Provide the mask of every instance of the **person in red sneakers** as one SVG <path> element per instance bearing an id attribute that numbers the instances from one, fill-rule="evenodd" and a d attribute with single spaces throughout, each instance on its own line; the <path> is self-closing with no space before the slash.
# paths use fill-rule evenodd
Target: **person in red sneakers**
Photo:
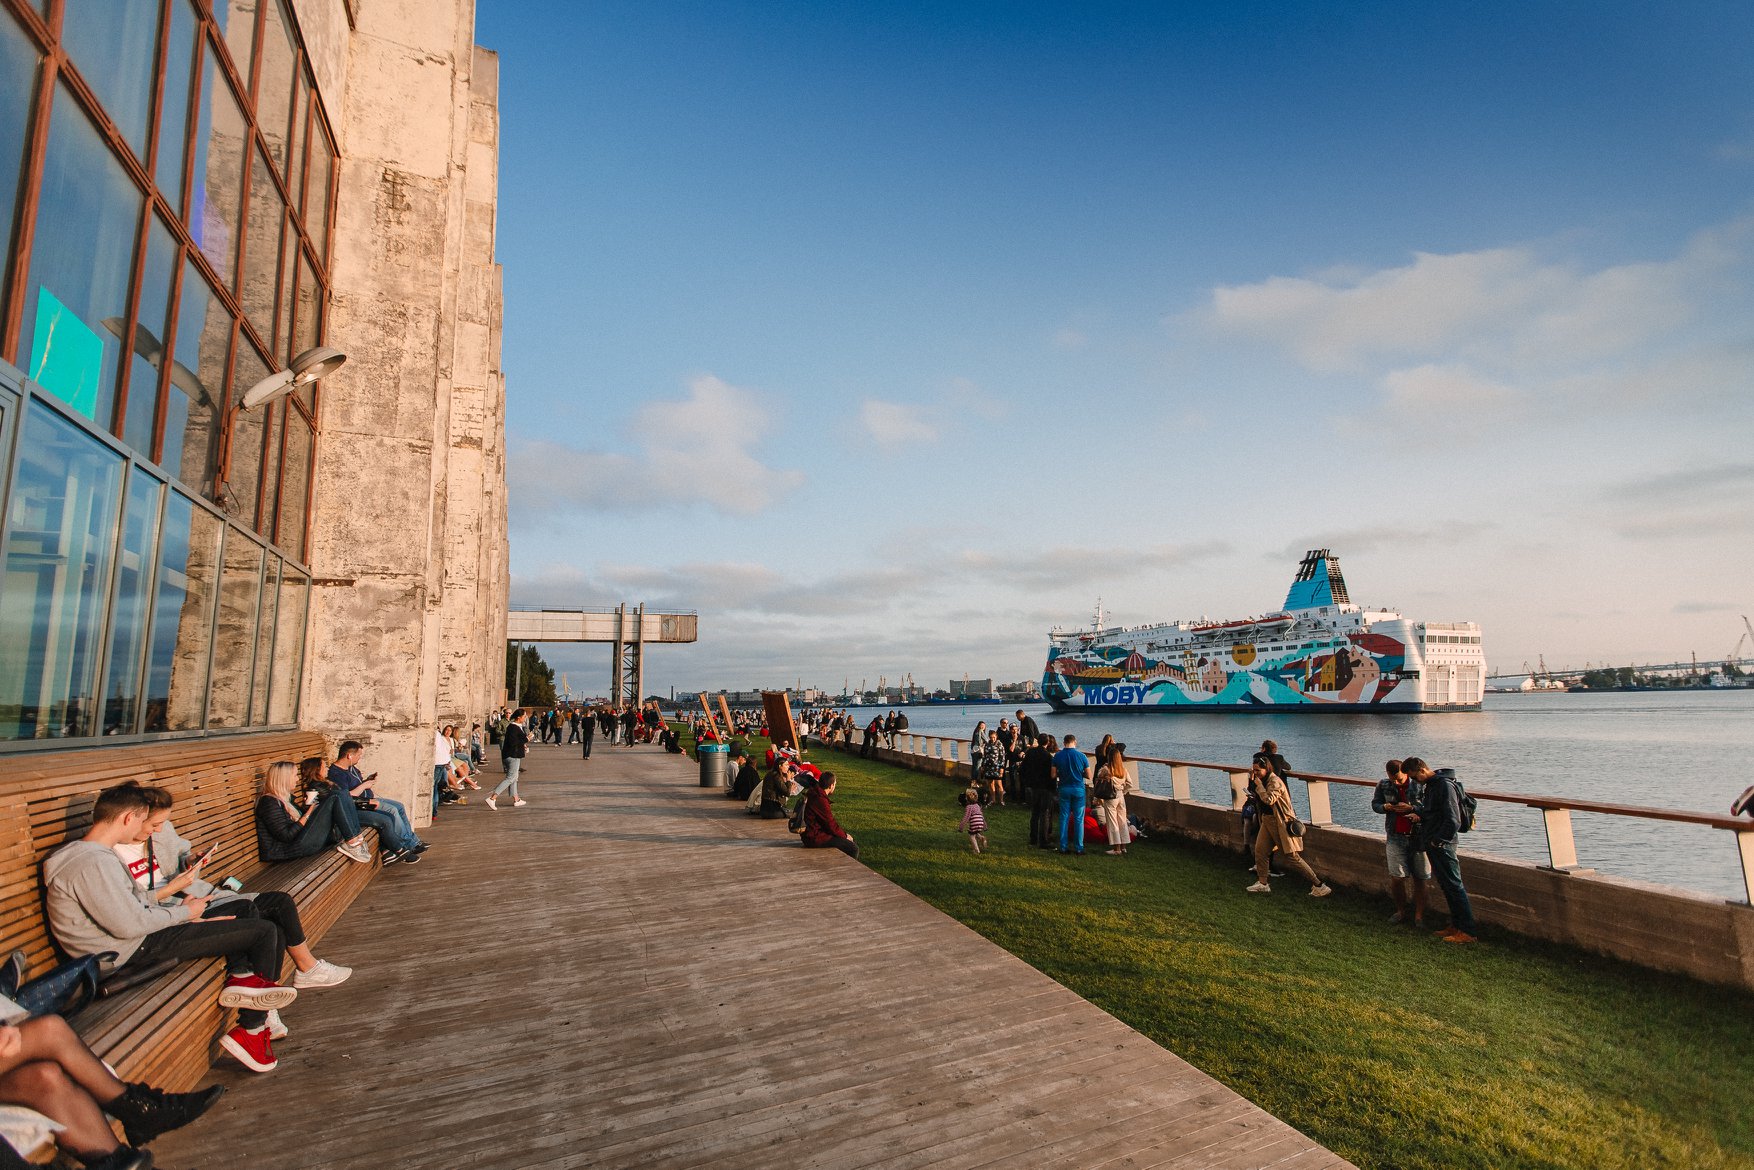
<path id="1" fill-rule="evenodd" d="M 160 1135 L 188 1124 L 208 1110 L 226 1090 L 219 1085 L 200 1092 L 170 1093 L 142 1084 L 121 1082 L 58 1015 L 25 1020 L 16 1026 L 0 1026 L 0 1103 L 29 1107 L 62 1126 L 55 1143 L 90 1168 L 101 1170 L 130 1170 L 151 1165 L 151 1156 L 140 1148 Z M 118 1143 L 105 1113 L 123 1122 L 127 1144 Z"/>
<path id="2" fill-rule="evenodd" d="M 133 878 L 113 847 L 124 842 L 143 843 L 150 835 L 151 803 L 138 784 L 123 784 L 102 790 L 93 806 L 93 823 L 83 838 L 65 845 L 44 863 L 49 927 L 63 950 L 73 957 L 110 952 L 116 956 L 105 964 L 106 972 L 129 966 L 146 966 L 168 959 L 224 957 L 229 973 L 218 999 L 222 1006 L 239 1008 L 238 1025 L 220 1041 L 224 1049 L 254 1071 L 265 1072 L 274 1067 L 266 1013 L 289 1005 L 298 995 L 296 988 L 280 986 L 260 973 L 278 971 L 284 946 L 279 926 L 263 918 L 236 918 L 206 897 L 189 897 L 176 904 L 149 904 L 137 895 Z"/>

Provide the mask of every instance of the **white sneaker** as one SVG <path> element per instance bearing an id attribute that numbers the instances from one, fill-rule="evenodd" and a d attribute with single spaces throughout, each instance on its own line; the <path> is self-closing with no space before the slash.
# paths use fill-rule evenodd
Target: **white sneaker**
<path id="1" fill-rule="evenodd" d="M 1311 888 L 1310 893 L 1311 897 L 1319 898 L 1328 896 L 1333 892 L 1331 887 L 1324 883 Z"/>
<path id="2" fill-rule="evenodd" d="M 285 1025 L 277 1010 L 268 1010 L 266 1014 L 266 1023 L 271 1041 L 277 1041 L 286 1038 L 289 1034 L 289 1030 Z"/>
<path id="3" fill-rule="evenodd" d="M 1264 894 L 1271 892 L 1270 887 L 1267 883 L 1257 882 L 1246 887 L 1246 892 Z"/>
<path id="4" fill-rule="evenodd" d="M 335 847 L 337 852 L 357 863 L 370 863 L 372 854 L 362 845 L 343 842 Z"/>
<path id="5" fill-rule="evenodd" d="M 301 989 L 331 987 L 336 986 L 345 981 L 353 973 L 351 968 L 335 964 L 319 959 L 310 971 L 295 971 L 292 982 L 294 987 Z"/>
<path id="6" fill-rule="evenodd" d="M 494 796 L 490 795 L 485 798 L 485 804 L 489 809 L 497 811 L 497 804 Z"/>
<path id="7" fill-rule="evenodd" d="M 514 800 L 513 807 L 525 807 L 528 802 L 520 798 L 515 798 Z"/>

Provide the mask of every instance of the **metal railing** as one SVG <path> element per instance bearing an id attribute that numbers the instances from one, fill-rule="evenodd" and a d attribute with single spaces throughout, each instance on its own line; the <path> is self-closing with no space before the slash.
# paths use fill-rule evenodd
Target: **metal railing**
<path id="1" fill-rule="evenodd" d="M 1569 872 L 1580 869 L 1571 818 L 1573 812 L 1696 825 L 1733 833 L 1740 861 L 1745 899 L 1754 905 L 1754 820 L 1691 811 L 1470 788 L 1467 792 L 1480 801 L 1527 807 L 1541 812 L 1550 869 Z M 1247 768 L 1226 764 L 1133 755 L 1128 763 L 1167 766 L 1170 770 L 1170 798 L 1177 801 L 1192 801 L 1192 771 L 1214 771 L 1226 777 L 1230 788 L 1233 808 L 1240 809 L 1246 796 Z M 1366 778 L 1293 771 L 1289 777 L 1306 783 L 1310 824 L 1333 825 L 1330 784 L 1374 789 L 1377 782 Z M 901 731 L 894 736 L 894 751 L 924 758 L 959 762 L 967 743 L 963 740 Z"/>

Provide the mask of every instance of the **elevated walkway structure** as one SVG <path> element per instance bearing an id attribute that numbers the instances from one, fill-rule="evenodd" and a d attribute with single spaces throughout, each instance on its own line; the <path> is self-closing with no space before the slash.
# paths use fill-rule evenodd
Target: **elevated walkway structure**
<path id="1" fill-rule="evenodd" d="M 609 698 L 613 704 L 638 703 L 644 695 L 643 666 L 645 646 L 649 643 L 692 643 L 698 639 L 698 615 L 694 613 L 647 613 L 643 604 L 633 607 L 623 604 L 611 609 L 566 609 L 551 607 L 513 607 L 508 610 L 506 641 L 521 648 L 515 660 L 520 674 L 514 681 L 514 695 L 521 693 L 522 644 L 541 642 L 605 643 L 612 647 Z"/>
<path id="2" fill-rule="evenodd" d="M 1343 1170 L 1349 1163 L 1001 948 L 835 849 L 803 850 L 780 822 L 752 819 L 717 790 L 699 788 L 694 762 L 649 746 L 607 748 L 600 739 L 588 761 L 575 748 L 532 744 L 519 785 L 528 807 L 447 806 L 430 835 L 436 846 L 418 867 L 399 866 L 372 884 L 323 941 L 322 954 L 356 970 L 339 989 L 307 992 L 283 1014 L 291 1036 L 274 1046 L 281 1067 L 264 1077 L 223 1061 L 207 1078 L 232 1087 L 207 1117 L 154 1143 L 159 1164 L 263 1170 L 555 1170 L 640 1167 L 733 1170 L 1022 1167 L 1076 1170 Z M 1002 987 L 1007 1009 L 990 1011 L 979 1001 Z"/>

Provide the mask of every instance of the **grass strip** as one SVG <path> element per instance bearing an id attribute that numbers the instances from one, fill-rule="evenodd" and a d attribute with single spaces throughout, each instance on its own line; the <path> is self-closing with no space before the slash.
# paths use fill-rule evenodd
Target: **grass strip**
<path id="1" fill-rule="evenodd" d="M 1139 841 L 1126 858 L 1065 856 L 1027 847 L 1028 810 L 999 807 L 988 812 L 990 852 L 976 857 L 958 829 L 957 785 L 903 769 L 817 749 L 811 758 L 840 777 L 836 816 L 860 840 L 862 861 L 1366 1170 L 1754 1168 L 1754 996 L 1490 930 L 1478 947 L 1458 948 L 1385 920 L 1392 907 L 1384 895 L 1346 890 L 1319 902 L 1287 877 L 1266 897 L 1248 895 L 1242 856 L 1170 838 Z M 946 993 L 982 995 L 995 988 L 945 988 Z"/>

